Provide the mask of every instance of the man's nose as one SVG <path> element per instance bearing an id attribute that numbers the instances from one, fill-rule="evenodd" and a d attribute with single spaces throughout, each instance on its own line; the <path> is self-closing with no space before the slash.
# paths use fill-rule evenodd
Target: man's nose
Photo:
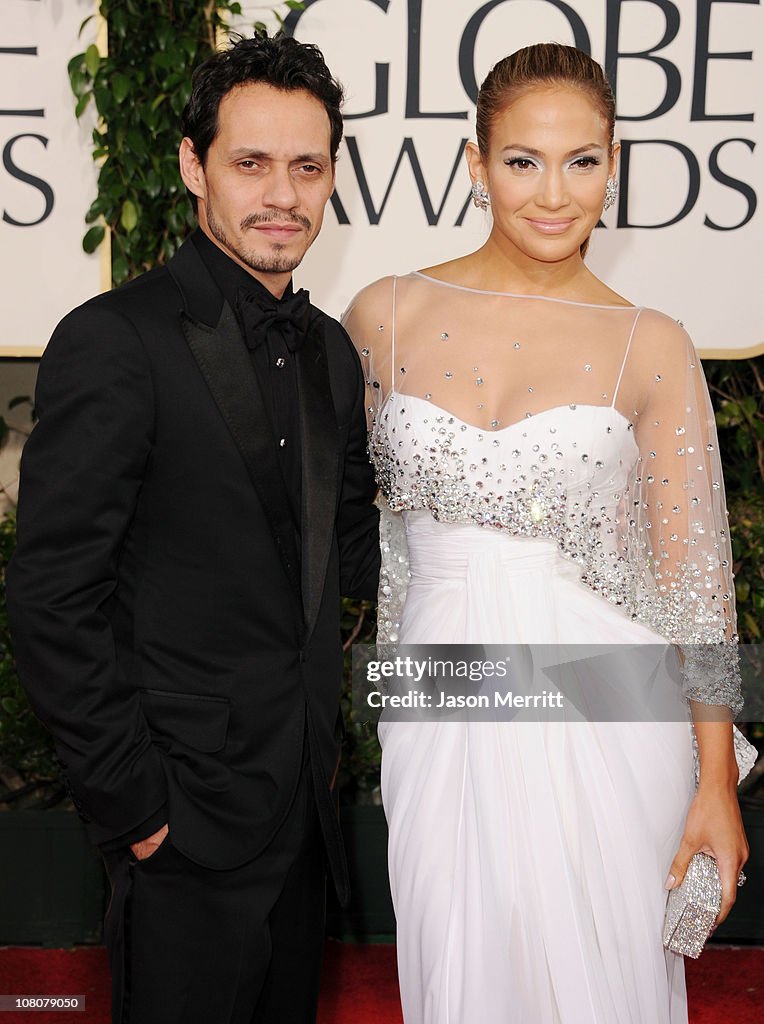
<path id="1" fill-rule="evenodd" d="M 275 165 L 270 170 L 266 178 L 263 199 L 264 205 L 286 210 L 292 210 L 298 205 L 299 199 L 293 178 L 289 168 Z"/>

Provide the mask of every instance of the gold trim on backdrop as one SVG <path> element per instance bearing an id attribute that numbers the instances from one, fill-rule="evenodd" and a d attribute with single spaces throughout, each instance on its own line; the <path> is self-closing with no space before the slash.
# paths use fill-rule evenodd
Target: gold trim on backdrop
<path id="1" fill-rule="evenodd" d="M 718 359 L 739 360 L 755 358 L 764 354 L 764 342 L 742 349 L 727 349 L 723 348 L 707 349 L 697 349 L 698 355 L 701 360 L 707 360 Z M 13 356 L 34 358 L 42 355 L 45 346 L 38 347 L 29 346 L 22 347 L 4 346 L 0 345 L 0 358 Z M 111 286 L 109 282 L 103 290 L 108 290 Z M 102 244 L 106 247 L 106 238 Z"/>
<path id="2" fill-rule="evenodd" d="M 218 51 L 224 49 L 228 39 L 226 25 L 228 26 L 228 31 L 230 31 L 231 24 L 230 19 L 230 15 L 228 11 L 224 10 L 218 13 L 222 24 L 218 25 L 215 36 L 215 47 Z"/>
<path id="3" fill-rule="evenodd" d="M 110 291 L 112 287 L 111 236 L 111 231 L 107 227 L 100 248 L 100 286 L 101 292 Z M 100 7 L 95 16 L 97 26 L 95 43 L 102 57 L 108 57 L 108 31 L 107 20 L 100 14 Z"/>
<path id="4" fill-rule="evenodd" d="M 738 360 L 755 358 L 764 354 L 764 342 L 742 349 L 727 349 L 723 348 L 705 349 L 697 349 L 698 355 L 701 360 L 721 359 Z M 33 358 L 41 356 L 44 350 L 44 346 L 36 347 L 29 346 L 17 347 L 0 345 L 0 358 L 7 357 L 26 357 Z M 108 283 L 101 289 L 105 291 L 111 289 L 110 274 L 110 259 L 109 259 L 106 272 L 109 276 Z M 101 246 L 108 249 L 108 232 Z"/>
<path id="5" fill-rule="evenodd" d="M 764 341 L 746 348 L 734 349 L 717 348 L 707 349 L 699 348 L 697 351 L 701 360 L 708 359 L 731 359 L 738 360 L 754 358 L 764 354 Z"/>

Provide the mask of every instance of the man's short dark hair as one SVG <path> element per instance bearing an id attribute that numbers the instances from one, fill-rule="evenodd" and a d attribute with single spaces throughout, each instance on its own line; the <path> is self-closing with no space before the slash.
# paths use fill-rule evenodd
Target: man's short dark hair
<path id="1" fill-rule="evenodd" d="M 218 114 L 220 102 L 235 87 L 252 83 L 262 83 L 284 91 L 304 90 L 323 103 L 330 121 L 331 133 L 331 159 L 336 159 L 343 132 L 341 109 L 343 89 L 331 74 L 318 47 L 312 44 L 302 43 L 280 32 L 272 37 L 260 29 L 250 38 L 232 35 L 230 48 L 216 53 L 196 68 L 193 76 L 191 93 L 182 115 L 182 133 L 190 139 L 199 160 L 204 167 L 208 151 L 218 133 Z"/>

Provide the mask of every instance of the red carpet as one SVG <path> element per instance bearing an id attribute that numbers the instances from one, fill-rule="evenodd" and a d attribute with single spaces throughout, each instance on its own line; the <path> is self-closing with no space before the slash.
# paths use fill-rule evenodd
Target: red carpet
<path id="1" fill-rule="evenodd" d="M 79 994 L 87 997 L 87 1012 L 75 1014 L 39 1011 L 33 1013 L 9 1012 L 0 1014 L 0 1024 L 60 1024 L 68 1019 L 73 1024 L 109 1024 L 109 985 L 106 958 L 103 948 L 83 947 L 71 951 L 30 948 L 0 948 L 0 994 Z M 330 941 L 327 946 L 319 1024 L 401 1024 L 402 1019 L 397 995 L 394 947 L 387 945 L 354 946 Z M 764 949 L 710 948 L 698 962 L 687 960 L 687 969 L 691 1024 L 760 1024 L 764 1016 Z"/>

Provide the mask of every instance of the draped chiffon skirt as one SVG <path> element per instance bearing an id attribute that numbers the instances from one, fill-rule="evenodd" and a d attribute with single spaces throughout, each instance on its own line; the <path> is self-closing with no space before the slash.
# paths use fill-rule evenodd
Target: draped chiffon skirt
<path id="1" fill-rule="evenodd" d="M 666 895 L 663 884 L 677 848 L 693 791 L 692 739 L 689 721 L 650 722 L 446 721 L 381 723 L 382 795 L 389 826 L 389 867 L 397 924 L 398 964 L 405 1024 L 685 1024 L 687 1017 L 682 958 L 663 950 L 661 937 Z M 660 644 L 663 640 L 581 584 L 575 564 L 561 556 L 552 541 L 516 538 L 472 525 L 436 523 L 426 512 L 406 514 L 411 575 L 400 633 L 400 643 L 576 644 Z"/>

